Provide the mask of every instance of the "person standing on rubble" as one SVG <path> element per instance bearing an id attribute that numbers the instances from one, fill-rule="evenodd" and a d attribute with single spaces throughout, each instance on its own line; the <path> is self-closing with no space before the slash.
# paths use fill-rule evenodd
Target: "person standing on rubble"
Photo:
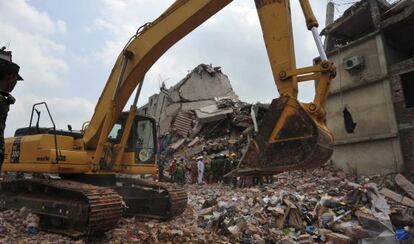
<path id="1" fill-rule="evenodd" d="M 264 181 L 263 180 L 263 176 L 257 175 L 259 176 L 253 176 L 252 181 L 253 186 L 263 186 Z"/>
<path id="2" fill-rule="evenodd" d="M 223 166 L 222 169 L 222 177 L 227 174 L 232 170 L 230 156 L 231 155 L 227 154 L 224 160 Z M 231 178 L 227 177 L 223 179 L 223 182 L 226 184 L 230 184 L 230 179 Z"/>
<path id="3" fill-rule="evenodd" d="M 211 163 L 211 169 L 212 179 L 212 183 L 217 183 L 218 178 L 217 165 L 218 157 L 220 156 L 216 156 L 212 158 Z"/>
<path id="4" fill-rule="evenodd" d="M 177 184 L 181 186 L 184 185 L 184 171 L 183 166 L 181 162 L 181 160 L 179 164 L 178 162 L 175 173 L 175 179 Z"/>
<path id="5" fill-rule="evenodd" d="M 236 169 L 238 165 L 238 162 L 236 153 L 231 153 L 230 156 L 230 161 L 229 159 L 230 167 L 230 171 Z M 231 178 L 232 184 L 235 187 L 237 187 L 238 181 L 237 177 L 234 176 Z"/>
<path id="6" fill-rule="evenodd" d="M 204 158 L 205 170 L 204 168 L 205 181 L 207 184 L 211 184 L 212 178 L 211 159 L 210 161 L 205 159 Z"/>
<path id="7" fill-rule="evenodd" d="M 197 159 L 198 175 L 198 184 L 202 184 L 203 183 L 204 171 L 204 167 L 205 167 L 204 163 L 203 156 L 199 156 Z"/>
<path id="8" fill-rule="evenodd" d="M 193 157 L 191 163 L 191 184 L 195 184 L 197 182 L 198 172 L 198 167 L 197 162 L 195 157 Z"/>
<path id="9" fill-rule="evenodd" d="M 191 163 L 188 159 L 184 158 L 183 159 L 183 163 L 184 175 L 184 179 L 185 183 L 192 181 L 190 180 L 191 176 Z"/>
<path id="10" fill-rule="evenodd" d="M 213 182 L 218 183 L 222 182 L 223 178 L 223 173 L 224 173 L 223 169 L 224 165 L 224 154 L 219 154 L 221 155 L 216 156 L 212 162 Z"/>
<path id="11" fill-rule="evenodd" d="M 169 168 L 170 178 L 171 182 L 175 182 L 175 178 L 176 164 L 177 162 L 175 161 L 177 161 L 175 157 L 171 162 Z"/>
<path id="12" fill-rule="evenodd" d="M 220 154 L 220 157 L 217 163 L 218 181 L 218 182 L 222 183 L 223 181 L 224 171 L 225 173 L 224 169 L 226 160 L 226 158 L 224 154 Z"/>
<path id="13" fill-rule="evenodd" d="M 19 73 L 20 66 L 12 62 L 12 55 L 10 51 L 5 51 L 6 47 L 2 47 L 0 51 L 0 170 L 4 160 L 4 132 L 6 124 L 6 121 L 10 105 L 15 103 L 15 98 L 10 94 L 13 90 L 18 80 L 23 80 Z"/>
<path id="14" fill-rule="evenodd" d="M 232 169 L 235 169 L 236 168 L 238 163 L 237 158 L 237 157 L 236 153 L 231 153 L 230 158 L 231 165 Z"/>

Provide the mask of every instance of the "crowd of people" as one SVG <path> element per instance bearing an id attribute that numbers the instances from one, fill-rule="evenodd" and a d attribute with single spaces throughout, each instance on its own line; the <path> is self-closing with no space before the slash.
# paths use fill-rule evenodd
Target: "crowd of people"
<path id="1" fill-rule="evenodd" d="M 184 157 L 171 159 L 170 161 L 166 160 L 165 156 L 161 155 L 158 162 L 159 180 L 174 182 L 180 185 L 189 184 L 208 184 L 224 182 L 225 183 L 230 183 L 230 179 L 223 177 L 234 169 L 235 169 L 238 163 L 236 153 L 231 153 L 226 155 L 222 153 L 211 158 L 205 153 L 202 155 L 195 156 L 190 159 Z M 166 177 L 167 174 L 170 178 Z"/>

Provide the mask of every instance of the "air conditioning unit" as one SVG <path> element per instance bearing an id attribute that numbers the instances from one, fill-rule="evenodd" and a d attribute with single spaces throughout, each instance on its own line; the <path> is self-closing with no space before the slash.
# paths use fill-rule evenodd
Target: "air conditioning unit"
<path id="1" fill-rule="evenodd" d="M 361 56 L 354 56 L 347 58 L 343 60 L 344 69 L 348 71 L 350 71 L 361 70 L 364 66 L 364 58 Z"/>

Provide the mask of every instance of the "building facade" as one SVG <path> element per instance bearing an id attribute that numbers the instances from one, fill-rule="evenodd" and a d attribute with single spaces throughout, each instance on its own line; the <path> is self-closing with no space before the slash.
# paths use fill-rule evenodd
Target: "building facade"
<path id="1" fill-rule="evenodd" d="M 332 158 L 333 163 L 349 172 L 360 174 L 399 172 L 414 173 L 414 33 L 414 1 L 408 0 L 390 4 L 384 0 L 362 0 L 346 10 L 342 17 L 326 27 L 323 32 L 326 38 L 326 48 L 329 59 L 333 61 L 337 68 L 337 74 L 331 85 L 326 107 L 328 115 L 327 119 L 328 125 L 333 131 L 335 139 L 335 149 Z"/>

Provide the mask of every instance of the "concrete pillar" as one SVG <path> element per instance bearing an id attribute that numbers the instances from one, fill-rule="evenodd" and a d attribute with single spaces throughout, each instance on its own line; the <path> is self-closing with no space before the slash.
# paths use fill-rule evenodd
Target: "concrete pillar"
<path id="1" fill-rule="evenodd" d="M 332 0 L 328 0 L 326 12 L 326 17 L 325 26 L 327 26 L 333 23 L 334 21 L 334 12 L 335 8 L 334 4 Z M 329 35 L 325 35 L 324 46 L 325 50 L 327 50 L 328 49 Z"/>
<path id="2" fill-rule="evenodd" d="M 331 1 L 333 0 L 329 0 L 327 4 L 326 16 L 326 20 L 325 25 L 327 26 L 333 23 L 334 21 L 334 13 L 335 7 L 333 2 Z"/>

